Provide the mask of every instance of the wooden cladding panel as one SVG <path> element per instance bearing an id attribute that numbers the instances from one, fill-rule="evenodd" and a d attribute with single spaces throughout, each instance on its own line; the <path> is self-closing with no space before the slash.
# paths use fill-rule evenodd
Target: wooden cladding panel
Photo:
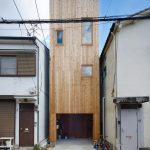
<path id="1" fill-rule="evenodd" d="M 70 113 L 77 114 L 81 114 L 79 113 L 88 114 L 93 114 L 94 118 L 93 133 L 93 139 L 98 139 L 99 129 L 99 70 L 98 37 L 98 27 L 97 23 L 93 23 L 93 43 L 90 45 L 82 45 L 81 28 L 81 23 L 74 24 L 73 22 L 68 24 L 51 24 L 50 31 L 51 40 L 50 43 L 51 54 L 50 71 L 50 117 L 51 115 L 50 126 L 50 132 L 54 132 L 51 130 L 55 130 L 56 127 L 54 127 L 55 123 L 52 122 L 57 119 L 54 117 L 57 113 L 60 114 L 72 114 Z M 52 8 L 50 14 L 50 19 L 76 18 L 87 17 L 94 17 L 98 16 L 98 0 L 50 0 L 50 5 Z M 91 77 L 82 77 L 81 71 L 82 65 L 92 65 L 93 69 L 93 73 Z M 64 37 L 63 41 L 64 41 L 62 46 L 56 45 L 56 30 L 63 30 Z M 52 133 L 50 139 L 55 142 L 56 135 Z"/>
<path id="2" fill-rule="evenodd" d="M 36 63 L 35 58 L 35 54 L 22 54 L 17 56 L 18 68 L 18 75 L 35 75 L 36 70 L 36 66 L 35 61 Z"/>
<path id="3" fill-rule="evenodd" d="M 51 89 L 52 87 L 55 94 L 55 96 L 51 97 L 51 100 L 54 100 L 56 105 L 56 113 L 90 113 L 95 112 L 96 105 L 99 105 L 99 91 L 96 89 L 99 89 L 99 67 L 98 44 L 98 36 L 97 38 L 98 26 L 93 22 L 93 44 L 89 46 L 87 45 L 82 45 L 81 34 L 81 23 L 77 24 L 71 24 L 59 24 L 51 25 L 51 44 L 50 42 L 51 49 L 51 82 L 54 82 L 53 85 L 51 83 Z M 65 18 L 98 16 L 98 8 L 97 11 L 95 6 L 98 1 L 96 0 L 90 1 L 92 0 L 86 0 L 86 3 L 84 0 L 80 1 L 76 0 L 63 0 L 65 1 L 59 0 L 50 0 L 51 4 L 54 6 L 50 13 L 51 19 L 58 18 Z M 91 78 L 86 79 L 87 84 L 86 86 L 83 84 L 84 80 L 81 75 L 81 67 L 83 64 L 88 65 L 93 65 L 93 74 Z M 64 42 L 63 46 L 56 46 L 56 29 L 62 29 L 64 34 Z M 92 106 L 91 103 L 95 103 Z M 52 81 L 53 77 L 54 81 Z"/>

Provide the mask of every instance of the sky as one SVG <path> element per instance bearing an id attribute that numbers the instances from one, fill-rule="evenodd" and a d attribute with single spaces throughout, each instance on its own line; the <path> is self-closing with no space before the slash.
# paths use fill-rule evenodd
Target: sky
<path id="1" fill-rule="evenodd" d="M 18 8 L 23 19 L 39 19 L 36 7 L 36 3 L 37 5 L 40 18 L 41 19 L 49 19 L 49 0 L 4 0 L 0 0 L 0 19 L 17 19 L 21 20 L 21 18 L 15 6 L 14 1 L 15 1 L 16 4 Z M 20 37 L 24 36 L 28 36 L 27 32 L 24 25 L 8 25 L 4 24 L 6 25 L 0 25 L 0 36 L 20 36 Z M 49 47 L 49 26 L 48 24 L 42 25 L 42 27 L 44 34 L 44 38 L 42 33 L 41 27 L 39 24 L 38 26 L 32 25 L 26 25 L 26 26 L 31 36 L 37 36 L 44 44 L 44 40 L 42 39 L 45 39 L 46 42 L 48 47 Z"/>
<path id="2" fill-rule="evenodd" d="M 49 0 L 0 0 L 0 19 L 21 19 L 13 2 L 14 1 L 15 1 L 18 8 L 23 19 L 38 19 L 38 16 L 36 8 L 35 1 L 37 2 L 38 9 L 40 17 L 40 19 L 48 19 L 49 17 Z M 100 0 L 99 5 L 99 12 L 100 16 L 104 16 L 123 15 L 128 15 L 133 14 L 142 10 L 146 8 L 150 7 L 150 0 Z M 24 26 L 25 25 L 0 25 L 0 36 L 28 36 L 27 32 Z M 49 47 L 48 42 L 49 44 L 49 26 L 48 24 L 46 25 L 42 25 L 42 28 L 44 32 L 44 36 L 45 37 L 43 38 L 41 27 L 39 24 L 38 26 L 32 25 L 26 25 L 32 37 L 33 36 L 37 36 L 40 40 L 44 42 L 44 40 L 43 39 L 45 38 L 48 48 Z M 100 42 L 99 51 L 101 52 L 105 43 L 112 23 L 108 22 L 101 22 L 99 26 L 100 32 Z"/>
<path id="3" fill-rule="evenodd" d="M 140 11 L 149 7 L 150 7 L 150 0 L 101 0 L 100 5 L 100 16 L 107 16 L 124 15 L 131 15 Z M 101 52 L 103 48 L 109 32 L 111 27 L 112 23 L 108 22 L 106 23 L 100 23 L 100 42 L 99 51 Z"/>

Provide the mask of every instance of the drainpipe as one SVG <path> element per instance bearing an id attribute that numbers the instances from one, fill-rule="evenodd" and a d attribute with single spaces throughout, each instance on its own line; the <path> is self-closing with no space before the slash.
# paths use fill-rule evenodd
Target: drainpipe
<path id="1" fill-rule="evenodd" d="M 36 41 L 36 37 L 34 40 L 34 44 L 36 45 L 37 49 L 37 62 L 36 60 L 37 64 L 37 70 L 36 68 L 37 73 L 36 71 L 37 77 L 37 98 L 38 108 L 39 106 L 39 47 Z M 39 109 L 37 112 L 37 143 L 39 143 Z"/>
<path id="2" fill-rule="evenodd" d="M 116 71 L 115 82 L 116 86 L 115 97 L 117 98 L 118 95 L 117 94 L 118 89 L 117 88 L 117 60 L 118 62 L 117 56 L 118 52 L 117 54 L 118 50 L 117 52 L 117 42 L 118 42 L 117 38 L 118 40 L 117 35 L 117 31 L 114 38 L 115 40 L 115 73 Z M 118 121 L 117 116 L 118 118 L 118 113 L 117 109 L 118 109 L 117 105 L 115 105 L 115 122 L 117 123 L 116 126 L 116 128 L 115 137 L 116 135 L 119 140 L 119 137 L 117 135 L 118 135 L 118 124 L 117 122 L 119 121 L 116 122 L 117 119 Z M 118 143 L 116 142 L 117 140 L 115 140 L 115 145 L 116 147 Z M 121 142 L 120 145 L 121 147 Z M 120 120 L 120 118 L 118 119 Z"/>
<path id="3" fill-rule="evenodd" d="M 105 97 L 103 97 L 102 100 L 102 107 L 103 117 L 102 115 L 103 119 L 103 130 L 102 128 L 103 132 L 103 139 L 105 139 Z"/>

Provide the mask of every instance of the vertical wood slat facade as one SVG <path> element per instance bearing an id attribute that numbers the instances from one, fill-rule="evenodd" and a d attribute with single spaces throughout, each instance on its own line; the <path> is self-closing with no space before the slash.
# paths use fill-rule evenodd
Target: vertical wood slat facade
<path id="1" fill-rule="evenodd" d="M 97 23 L 93 23 L 92 29 L 93 35 L 92 45 L 82 45 L 82 32 L 81 23 L 74 24 L 73 22 L 68 24 L 51 24 L 50 29 L 51 40 L 50 43 L 51 51 L 50 74 L 50 141 L 55 142 L 56 140 L 56 114 L 93 114 L 93 140 L 99 139 L 99 121 L 100 117 L 99 110 L 99 66 L 98 43 L 98 27 Z M 91 17 L 98 17 L 98 0 L 50 0 L 50 19 L 57 19 Z M 91 77 L 82 77 L 82 65 L 91 65 L 93 73 Z M 63 30 L 63 43 L 61 46 L 56 44 L 56 30 Z"/>

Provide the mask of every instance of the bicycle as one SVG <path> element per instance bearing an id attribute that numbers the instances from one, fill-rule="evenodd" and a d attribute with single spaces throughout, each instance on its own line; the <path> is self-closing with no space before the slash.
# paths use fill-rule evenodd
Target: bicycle
<path id="1" fill-rule="evenodd" d="M 104 139 L 100 142 L 100 146 L 101 150 L 110 150 L 109 147 L 110 149 L 109 143 Z"/>
<path id="2" fill-rule="evenodd" d="M 99 143 L 98 142 L 98 146 L 97 150 L 110 150 L 110 146 L 108 141 L 107 143 L 107 140 L 102 137 L 101 136 Z"/>

